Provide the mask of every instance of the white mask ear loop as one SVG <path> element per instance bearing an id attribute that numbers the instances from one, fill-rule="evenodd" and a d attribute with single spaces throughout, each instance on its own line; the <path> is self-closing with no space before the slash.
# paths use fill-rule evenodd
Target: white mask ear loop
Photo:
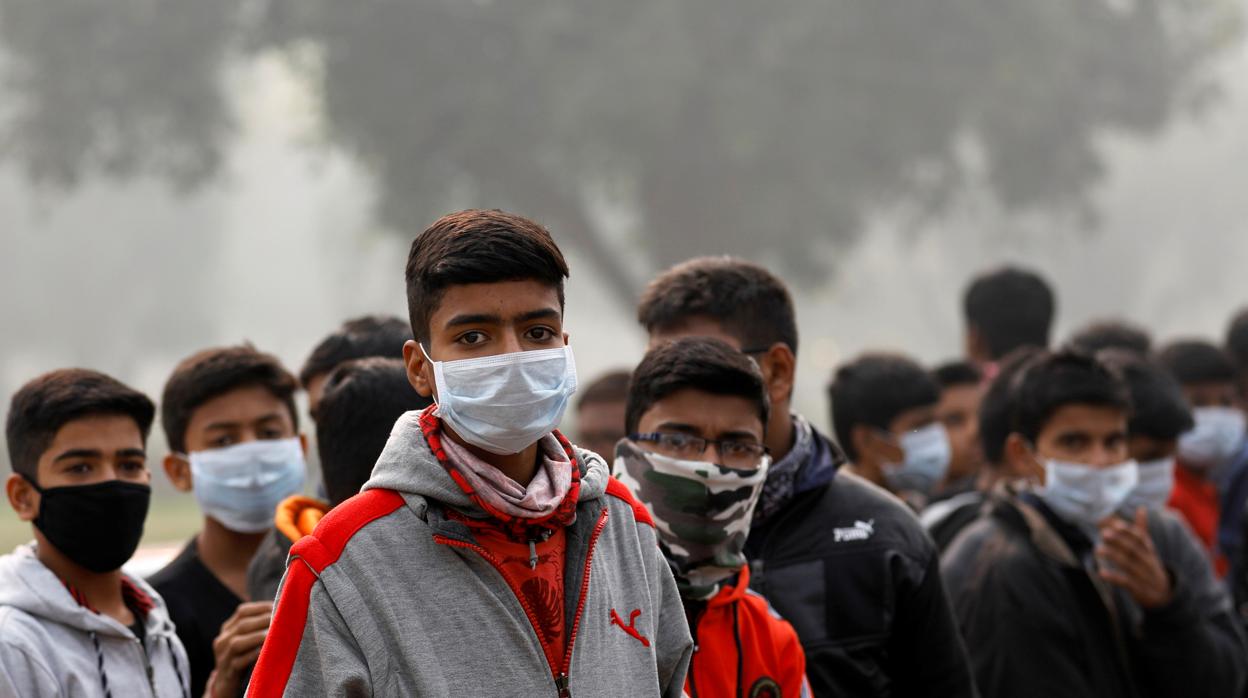
<path id="1" fill-rule="evenodd" d="M 436 388 L 437 384 L 437 363 L 429 356 L 422 343 L 417 342 L 418 347 L 421 351 L 427 363 L 432 367 L 435 380 L 431 381 L 431 398 L 436 405 L 438 403 L 437 392 Z"/>

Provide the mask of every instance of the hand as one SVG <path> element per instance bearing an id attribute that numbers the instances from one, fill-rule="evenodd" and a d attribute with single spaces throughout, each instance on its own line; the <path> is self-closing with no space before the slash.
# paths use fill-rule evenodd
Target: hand
<path id="1" fill-rule="evenodd" d="M 209 682 L 209 694 L 213 698 L 238 698 L 242 675 L 257 659 L 269 628 L 272 616 L 273 601 L 241 603 L 234 613 L 223 625 L 213 644 L 215 667 Z"/>
<path id="2" fill-rule="evenodd" d="M 1156 609 L 1169 603 L 1173 594 L 1171 579 L 1158 557 L 1147 529 L 1147 509 L 1142 507 L 1137 509 L 1133 524 L 1112 516 L 1100 525 L 1102 539 L 1096 550 L 1096 555 L 1101 562 L 1099 573 L 1104 580 L 1126 590 L 1143 609 Z"/>

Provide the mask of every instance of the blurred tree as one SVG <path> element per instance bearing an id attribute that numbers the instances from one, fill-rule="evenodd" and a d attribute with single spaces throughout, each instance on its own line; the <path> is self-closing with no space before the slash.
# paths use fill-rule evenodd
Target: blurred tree
<path id="1" fill-rule="evenodd" d="M 507 3 L 494 0 L 269 0 L 244 6 L 189 0 L 72 1 L 0 0 L 2 35 L 21 68 L 15 91 L 27 103 L 8 139 L 34 174 L 53 173 L 65 183 L 96 161 L 121 174 L 146 166 L 191 181 L 216 167 L 227 123 L 215 72 L 237 17 L 249 50 L 287 50 L 321 97 L 326 140 L 354 154 L 376 176 L 380 219 L 409 235 L 453 205 L 508 207 L 541 220 L 594 261 L 596 275 L 629 304 L 638 285 L 629 268 L 652 269 L 695 254 L 724 252 L 776 261 L 801 280 L 818 280 L 831 266 L 830 243 L 851 240 L 873 209 L 895 201 L 921 201 L 935 210 L 968 181 L 984 182 L 1009 209 L 1084 209 L 1105 168 L 1096 141 L 1106 131 L 1152 134 L 1207 92 L 1210 57 L 1238 34 L 1238 5 L 1232 0 L 944 0 L 932 2 L 776 0 L 765 4 L 739 0 L 595 0 Z M 625 245 L 605 237 L 590 192 L 611 190 L 635 216 Z M 621 247 L 637 259 L 622 264 Z"/>

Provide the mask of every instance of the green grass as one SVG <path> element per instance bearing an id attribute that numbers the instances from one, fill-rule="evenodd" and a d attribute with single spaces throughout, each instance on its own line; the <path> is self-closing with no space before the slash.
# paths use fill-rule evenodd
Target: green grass
<path id="1" fill-rule="evenodd" d="M 202 521 L 202 515 L 193 498 L 188 495 L 171 495 L 155 495 L 149 512 L 141 545 L 160 543 L 181 543 L 199 529 Z M 0 516 L 0 553 L 8 553 L 16 546 L 32 539 L 30 524 L 19 520 L 11 508 L 4 506 Z"/>

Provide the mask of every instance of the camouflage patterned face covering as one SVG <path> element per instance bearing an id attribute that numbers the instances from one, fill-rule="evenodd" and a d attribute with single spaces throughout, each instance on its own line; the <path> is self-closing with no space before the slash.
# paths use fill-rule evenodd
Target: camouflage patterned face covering
<path id="1" fill-rule="evenodd" d="M 692 599 L 705 599 L 715 595 L 720 584 L 738 572 L 746 562 L 743 550 L 749 530 L 752 514 L 762 489 L 770 459 L 764 456 L 758 469 L 749 471 L 736 470 L 706 462 L 681 460 L 645 451 L 638 444 L 626 439 L 617 444 L 614 473 L 647 507 L 654 517 L 662 549 L 671 566 L 682 596 Z"/>

